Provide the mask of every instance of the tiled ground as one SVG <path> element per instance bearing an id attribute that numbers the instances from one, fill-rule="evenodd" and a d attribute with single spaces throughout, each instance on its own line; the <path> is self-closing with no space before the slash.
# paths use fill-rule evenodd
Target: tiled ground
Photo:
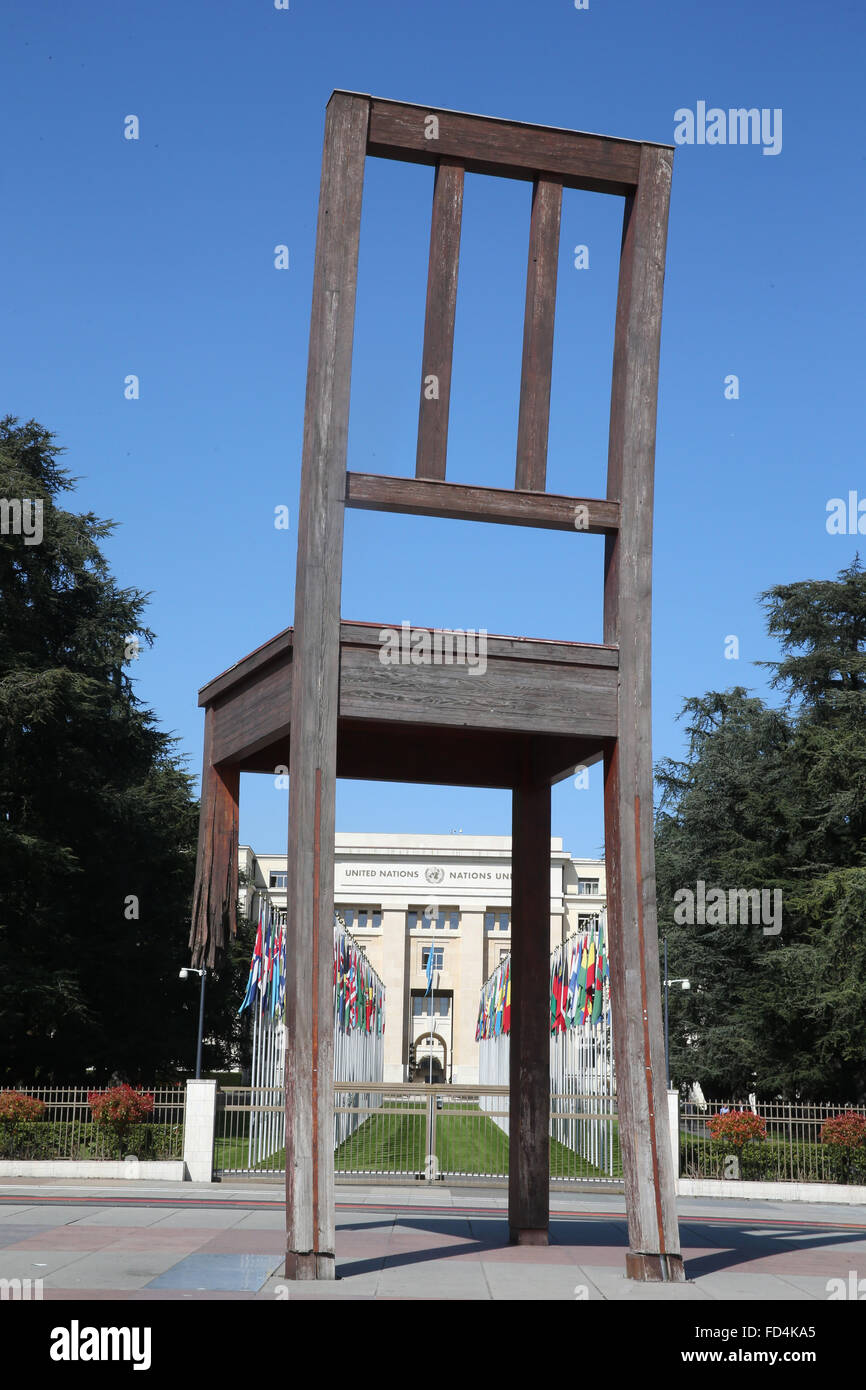
<path id="1" fill-rule="evenodd" d="M 866 1278 L 866 1213 L 860 1208 L 681 1199 L 681 1236 L 689 1283 L 677 1286 L 637 1285 L 623 1278 L 626 1231 L 622 1197 L 580 1193 L 551 1196 L 551 1244 L 546 1248 L 509 1246 L 504 1193 L 454 1189 L 449 1191 L 341 1188 L 337 1194 L 337 1279 L 332 1283 L 288 1283 L 279 1275 L 285 1244 L 281 1191 L 263 1186 L 86 1184 L 65 1187 L 21 1182 L 0 1186 L 0 1278 L 42 1278 L 45 1299 L 418 1299 L 530 1299 L 826 1300 L 829 1278 Z"/>

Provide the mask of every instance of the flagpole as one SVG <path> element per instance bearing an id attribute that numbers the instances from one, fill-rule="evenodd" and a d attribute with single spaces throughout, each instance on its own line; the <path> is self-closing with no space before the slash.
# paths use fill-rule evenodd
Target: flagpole
<path id="1" fill-rule="evenodd" d="M 435 991 L 435 972 L 431 971 L 430 1019 L 429 1026 L 430 1033 L 429 1042 L 429 1084 L 432 1085 L 433 1038 L 433 1006 Z M 435 948 L 431 943 L 431 956 Z"/>

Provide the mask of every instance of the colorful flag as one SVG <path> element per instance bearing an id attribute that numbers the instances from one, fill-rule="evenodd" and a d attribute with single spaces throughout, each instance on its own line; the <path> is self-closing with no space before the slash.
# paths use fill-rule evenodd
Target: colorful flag
<path id="1" fill-rule="evenodd" d="M 252 957 L 247 985 L 243 1000 L 238 1011 L 239 1014 L 252 1003 L 260 977 L 262 966 L 262 926 L 260 913 L 256 939 Z"/>

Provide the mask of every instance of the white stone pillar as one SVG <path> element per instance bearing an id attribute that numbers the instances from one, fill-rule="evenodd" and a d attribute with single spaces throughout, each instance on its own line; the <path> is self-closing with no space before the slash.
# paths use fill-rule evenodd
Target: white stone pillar
<path id="1" fill-rule="evenodd" d="M 480 990 L 485 978 L 484 965 L 485 948 L 484 909 L 476 910 L 462 910 L 460 917 L 460 970 L 454 988 L 452 1032 L 453 1062 L 453 1079 L 455 1083 L 478 1084 L 479 1046 L 475 1038 Z"/>
<path id="2" fill-rule="evenodd" d="M 213 1176 L 213 1161 L 216 1106 L 216 1080 L 188 1080 L 186 1084 L 186 1099 L 184 1125 L 184 1150 L 183 1154 L 187 1181 L 211 1183 Z"/>
<path id="3" fill-rule="evenodd" d="M 405 1080 L 404 1051 L 407 1006 L 405 974 L 406 952 L 406 910 L 382 907 L 382 967 L 380 973 L 386 989 L 384 1068 L 383 1080 L 387 1082 L 401 1082 Z"/>
<path id="4" fill-rule="evenodd" d="M 670 1089 L 667 1093 L 670 1138 L 673 1162 L 673 1170 L 675 1179 L 679 1178 L 680 1170 L 679 1116 L 679 1091 Z"/>

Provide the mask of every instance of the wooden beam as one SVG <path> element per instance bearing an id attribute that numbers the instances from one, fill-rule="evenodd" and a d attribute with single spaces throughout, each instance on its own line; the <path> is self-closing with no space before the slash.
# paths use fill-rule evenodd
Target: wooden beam
<path id="1" fill-rule="evenodd" d="M 545 491 L 547 456 L 562 188 L 562 184 L 543 178 L 533 186 L 525 312 L 515 489 L 541 492 Z"/>
<path id="2" fill-rule="evenodd" d="M 216 765 L 214 752 L 217 715 L 213 708 L 206 711 L 198 846 L 191 921 L 190 946 L 192 965 L 212 968 L 220 962 L 236 931 L 236 913 L 238 890 L 239 766 Z"/>
<path id="3" fill-rule="evenodd" d="M 314 270 L 299 518 L 292 675 L 290 804 L 287 876 L 286 1097 L 286 1140 L 287 1278 L 334 1279 L 335 1273 L 333 1122 L 333 883 L 341 580 L 346 454 L 358 254 L 369 103 L 360 98 L 335 93 L 327 110 Z"/>
<path id="4" fill-rule="evenodd" d="M 548 1244 L 550 1163 L 549 1119 L 550 1115 L 550 1022 L 549 999 L 551 787 L 535 778 L 532 758 L 527 758 L 523 774 L 513 793 L 512 856 L 512 907 L 509 1163 L 509 1233 L 511 1244 L 544 1245 Z"/>
<path id="5" fill-rule="evenodd" d="M 532 180 L 540 176 L 559 179 L 564 186 L 624 196 L 637 184 L 641 147 L 637 142 L 390 101 L 370 97 L 370 132 L 367 153 L 380 157 L 431 164 L 445 157 L 459 160 L 468 172 Z"/>
<path id="6" fill-rule="evenodd" d="M 460 164 L 439 161 L 435 176 L 427 289 L 416 465 L 416 475 L 420 478 L 445 479 L 447 444 L 463 195 L 463 170 Z"/>
<path id="7" fill-rule="evenodd" d="M 604 636 L 620 648 L 618 736 L 605 762 L 605 826 L 611 991 L 619 1119 L 629 1236 L 626 1273 L 637 1279 L 678 1281 L 684 1278 L 677 1223 L 674 1176 L 668 1129 L 659 977 L 653 836 L 651 724 L 651 612 L 653 475 L 662 299 L 672 157 L 667 150 L 643 148 L 638 191 L 626 204 L 616 319 L 611 411 L 608 493 L 621 499 L 621 530 L 606 540 Z"/>
<path id="8" fill-rule="evenodd" d="M 476 486 L 414 478 L 347 472 L 345 503 L 350 508 L 433 516 L 595 534 L 615 532 L 619 524 L 620 509 L 617 499 L 592 499 Z"/>

